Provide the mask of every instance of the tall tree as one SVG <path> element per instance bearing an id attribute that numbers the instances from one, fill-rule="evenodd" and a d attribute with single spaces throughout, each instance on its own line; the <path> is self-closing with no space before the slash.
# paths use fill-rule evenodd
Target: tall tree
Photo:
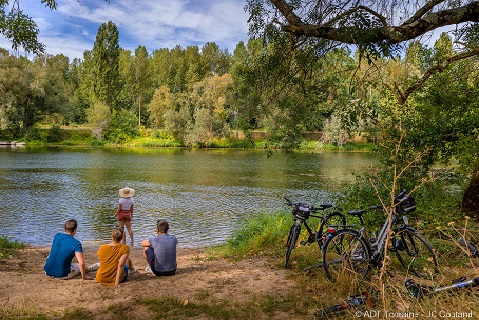
<path id="1" fill-rule="evenodd" d="M 121 89 L 119 79 L 120 79 L 119 68 L 119 59 L 121 50 L 119 46 L 119 33 L 115 24 L 111 20 L 107 23 L 102 23 L 98 30 L 92 53 L 93 74 L 94 76 L 93 90 L 95 102 L 102 102 L 108 105 L 112 109 L 110 110 L 118 109 L 117 99 Z"/>
<path id="2" fill-rule="evenodd" d="M 26 102 L 26 98 L 27 94 L 26 89 L 26 65 L 31 63 L 25 59 L 18 59 L 9 54 L 7 50 L 0 49 L 0 68 L 3 72 L 0 72 L 0 128 L 6 135 L 8 134 L 12 138 L 20 134 L 22 128 L 23 114 L 23 107 Z"/>
<path id="3" fill-rule="evenodd" d="M 221 50 L 217 44 L 213 42 L 208 42 L 203 46 L 202 51 L 202 55 L 206 65 L 210 74 L 208 75 L 222 75 L 228 72 L 231 66 L 231 56 L 227 50 Z"/>
<path id="4" fill-rule="evenodd" d="M 69 62 L 69 58 L 61 54 L 53 56 L 54 55 L 43 54 L 35 57 L 33 65 L 33 78 L 30 85 L 32 99 L 31 108 L 35 115 L 35 121 L 46 119 L 47 116 L 50 117 L 54 124 L 61 124 L 73 117 L 74 113 L 73 109 L 70 103 L 70 84 L 68 80 Z"/>
<path id="5" fill-rule="evenodd" d="M 133 72 L 135 83 L 134 87 L 135 99 L 135 103 L 137 107 L 138 121 L 138 126 L 142 125 L 141 124 L 142 114 L 142 108 L 151 97 L 151 77 L 149 57 L 146 47 L 142 46 L 138 46 L 135 50 L 135 53 L 133 63 Z"/>

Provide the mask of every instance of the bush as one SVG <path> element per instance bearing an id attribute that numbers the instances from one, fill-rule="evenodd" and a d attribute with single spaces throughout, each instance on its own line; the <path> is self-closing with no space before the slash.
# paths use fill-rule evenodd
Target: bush
<path id="1" fill-rule="evenodd" d="M 110 141 L 117 143 L 121 143 L 125 142 L 138 135 L 137 123 L 136 122 L 137 120 L 134 114 L 125 110 L 118 111 L 113 111 L 109 119 L 107 127 L 105 131 L 105 138 Z"/>
<path id="2" fill-rule="evenodd" d="M 63 140 L 64 136 L 64 130 L 61 129 L 59 125 L 53 125 L 49 130 L 46 137 L 47 138 L 47 142 L 59 142 Z"/>
<path id="3" fill-rule="evenodd" d="M 47 141 L 48 133 L 44 130 L 37 128 L 33 128 L 24 136 L 25 141 L 32 141 L 45 142 Z"/>
<path id="4" fill-rule="evenodd" d="M 241 259 L 245 256 L 260 254 L 276 254 L 283 252 L 285 240 L 291 225 L 291 217 L 283 212 L 277 212 L 275 213 L 259 213 L 247 220 L 243 226 L 235 231 L 232 236 L 227 239 L 226 244 L 220 247 L 216 248 L 223 252 L 226 256 L 233 257 L 237 259 Z"/>
<path id="5" fill-rule="evenodd" d="M 8 255 L 14 254 L 16 250 L 22 249 L 25 248 L 25 244 L 21 243 L 17 241 L 11 241 L 5 236 L 1 236 L 0 239 L 0 258 L 1 258 Z"/>

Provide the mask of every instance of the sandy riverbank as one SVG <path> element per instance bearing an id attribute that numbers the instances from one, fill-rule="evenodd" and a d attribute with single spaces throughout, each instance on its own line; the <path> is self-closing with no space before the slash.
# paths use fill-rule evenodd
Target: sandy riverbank
<path id="1" fill-rule="evenodd" d="M 168 295 L 186 303 L 190 303 L 207 294 L 208 299 L 216 302 L 227 301 L 231 302 L 252 301 L 265 296 L 279 294 L 283 295 L 295 289 L 293 283 L 287 280 L 292 271 L 278 267 L 278 262 L 262 257 L 235 262 L 224 259 L 208 259 L 203 249 L 178 249 L 178 273 L 171 277 L 156 277 L 145 272 L 146 261 L 142 259 L 140 247 L 132 247 L 131 258 L 137 271 L 131 274 L 129 280 L 119 289 L 98 284 L 94 280 L 83 282 L 78 277 L 71 280 L 56 280 L 45 276 L 41 269 L 50 248 L 40 247 L 30 247 L 23 250 L 15 257 L 8 257 L 0 262 L 0 307 L 3 313 L 16 313 L 21 317 L 29 312 L 37 312 L 52 318 L 62 317 L 65 312 L 75 307 L 85 310 L 96 319 L 114 319 L 115 305 L 129 305 L 127 312 L 127 319 L 149 319 L 152 315 L 150 309 L 137 302 L 146 299 L 157 299 Z M 84 248 L 86 265 L 97 262 L 96 253 L 98 246 L 86 245 Z M 277 312 L 274 319 L 300 319 L 296 315 Z M 258 313 L 258 319 L 263 317 Z"/>

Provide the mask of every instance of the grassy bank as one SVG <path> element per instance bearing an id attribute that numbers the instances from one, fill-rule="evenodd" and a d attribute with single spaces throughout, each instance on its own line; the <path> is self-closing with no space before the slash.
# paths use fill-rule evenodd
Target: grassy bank
<path id="1" fill-rule="evenodd" d="M 53 144 L 57 145 L 76 146 L 110 146 L 153 147 L 166 147 L 171 148 L 186 147 L 209 148 L 229 148 L 262 149 L 271 148 L 275 150 L 276 146 L 267 141 L 265 133 L 259 134 L 253 134 L 253 139 L 237 138 L 233 136 L 226 138 L 214 139 L 207 143 L 188 146 L 182 141 L 176 139 L 171 135 L 158 130 L 139 130 L 138 135 L 132 136 L 125 135 L 120 139 L 111 140 L 105 139 L 98 139 L 92 136 L 90 129 L 81 127 L 51 127 L 46 126 L 32 129 L 23 139 L 17 139 L 30 145 L 49 145 Z M 371 151 L 374 147 L 374 143 L 364 142 L 357 142 L 351 141 L 341 145 L 329 144 L 322 143 L 317 140 L 311 140 L 307 135 L 304 141 L 299 144 L 298 150 L 328 150 L 351 151 Z"/>
<path id="2" fill-rule="evenodd" d="M 13 241 L 9 240 L 6 236 L 0 236 L 0 259 L 6 258 L 17 253 L 19 249 L 23 249 L 26 245 L 22 243 L 17 241 Z"/>
<path id="3" fill-rule="evenodd" d="M 396 256 L 390 256 L 386 259 L 385 274 L 381 275 L 380 269 L 371 269 L 368 280 L 359 282 L 352 279 L 333 284 L 325 277 L 322 266 L 305 271 L 309 266 L 318 265 L 321 259 L 321 251 L 317 243 L 303 246 L 297 245 L 292 254 L 289 267 L 297 272 L 292 281 L 302 289 L 301 296 L 308 300 L 308 307 L 310 312 L 332 305 L 344 302 L 349 295 L 367 291 L 371 297 L 370 304 L 359 308 L 362 312 L 382 310 L 375 316 L 382 319 L 389 318 L 407 318 L 411 316 L 421 319 L 451 316 L 455 314 L 461 318 L 472 317 L 476 319 L 479 315 L 479 293 L 474 289 L 459 290 L 425 297 L 419 300 L 410 296 L 405 288 L 404 281 L 408 276 L 406 270 L 396 262 Z M 457 242 L 457 238 L 466 236 L 472 243 L 479 245 L 479 225 L 477 221 L 464 216 L 460 211 L 460 193 L 453 193 L 445 185 L 427 188 L 417 194 L 418 211 L 410 216 L 410 225 L 418 229 L 434 248 L 439 261 L 440 273 L 435 279 L 423 283 L 432 287 L 449 285 L 452 280 L 465 276 L 469 279 L 479 276 L 473 269 L 479 264 L 479 260 L 471 258 Z M 284 258 L 286 238 L 292 222 L 292 215 L 287 211 L 282 212 L 262 213 L 250 220 L 229 239 L 225 245 L 211 249 L 212 253 L 236 259 L 261 255 L 267 255 L 276 261 L 279 269 Z M 341 315 L 338 319 L 357 319 L 356 310 L 351 310 Z M 384 221 L 384 216 L 370 218 L 368 224 L 372 228 L 378 220 Z M 307 239 L 308 233 L 303 229 L 298 242 Z M 359 223 L 353 218 L 349 217 L 349 223 Z M 373 198 L 371 205 L 376 203 Z"/>

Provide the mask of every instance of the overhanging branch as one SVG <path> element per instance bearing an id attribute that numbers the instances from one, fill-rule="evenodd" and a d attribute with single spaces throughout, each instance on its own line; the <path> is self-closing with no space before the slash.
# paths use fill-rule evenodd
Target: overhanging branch
<path id="1" fill-rule="evenodd" d="M 468 22 L 479 22 L 479 1 L 474 1 L 460 7 L 434 12 L 430 12 L 436 5 L 444 1 L 437 0 L 431 1 L 421 8 L 409 19 L 400 25 L 388 25 L 385 18 L 383 16 L 371 9 L 363 6 L 358 6 L 348 10 L 329 21 L 325 21 L 321 24 L 315 24 L 305 23 L 292 9 L 285 0 L 270 0 L 274 7 L 282 14 L 286 21 L 281 27 L 283 31 L 290 33 L 295 36 L 300 37 L 304 36 L 325 39 L 350 44 L 356 44 L 357 40 L 354 35 L 357 34 L 358 26 L 333 26 L 336 22 L 347 17 L 361 9 L 376 17 L 382 22 L 382 26 L 369 28 L 363 30 L 373 35 L 367 40 L 378 43 L 384 42 L 390 45 L 396 44 L 419 37 L 427 32 L 441 27 Z"/>
<path id="2" fill-rule="evenodd" d="M 479 49 L 474 48 L 462 53 L 453 56 L 447 59 L 444 63 L 433 66 L 427 69 L 422 77 L 416 83 L 402 91 L 396 83 L 392 86 L 388 84 L 384 85 L 394 94 L 400 105 L 403 105 L 411 94 L 420 87 L 435 73 L 439 72 L 443 72 L 448 66 L 457 61 L 468 58 L 474 56 L 479 55 Z"/>

